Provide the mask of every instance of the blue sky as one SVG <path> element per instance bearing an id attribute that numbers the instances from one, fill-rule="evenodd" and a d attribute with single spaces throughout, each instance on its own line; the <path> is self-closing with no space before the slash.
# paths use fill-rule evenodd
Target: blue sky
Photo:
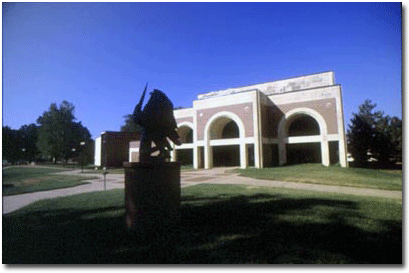
<path id="1" fill-rule="evenodd" d="M 402 90 L 401 7 L 398 3 L 144 3 L 3 3 L 2 25 L 3 41 L 3 60 L 2 119 L 3 125 L 16 129 L 23 125 L 33 123 L 54 103 L 60 104 L 64 99 L 75 105 L 75 116 L 91 133 L 94 139 L 103 131 L 118 131 L 124 123 L 123 116 L 132 112 L 146 83 L 149 82 L 150 90 L 156 88 L 164 91 L 176 106 L 190 107 L 199 94 L 212 91 L 267 82 L 326 71 L 334 71 L 336 82 L 342 86 L 346 126 L 365 99 L 370 99 L 386 114 L 402 118 Z"/>

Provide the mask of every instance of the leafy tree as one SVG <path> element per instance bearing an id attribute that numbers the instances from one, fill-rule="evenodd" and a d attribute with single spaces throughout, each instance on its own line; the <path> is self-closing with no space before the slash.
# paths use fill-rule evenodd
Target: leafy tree
<path id="1" fill-rule="evenodd" d="M 131 114 L 129 114 L 124 116 L 125 120 L 125 124 L 121 126 L 120 131 L 125 132 L 141 132 L 141 128 L 137 125 L 134 122 Z M 178 106 L 180 107 L 175 107 L 174 110 L 178 110 L 183 109 L 186 107 Z"/>
<path id="2" fill-rule="evenodd" d="M 351 125 L 350 125 L 347 133 L 348 143 L 348 147 L 351 154 L 354 159 L 354 163 L 358 166 L 366 166 L 368 162 L 369 157 L 368 152 L 370 151 L 371 145 L 370 140 L 374 136 L 374 131 L 372 127 L 362 116 L 353 113 L 353 117 L 351 120 Z"/>
<path id="3" fill-rule="evenodd" d="M 141 128 L 137 125 L 136 126 L 135 122 L 134 122 L 131 114 L 129 114 L 124 116 L 125 120 L 125 124 L 122 126 L 121 127 L 120 131 L 125 132 L 141 132 Z"/>
<path id="4" fill-rule="evenodd" d="M 394 155 L 396 161 L 401 162 L 402 162 L 402 120 L 397 117 L 392 117 L 390 122 L 390 126 L 389 132 L 393 147 L 393 157 Z"/>
<path id="5" fill-rule="evenodd" d="M 24 148 L 20 146 L 19 141 L 19 132 L 7 126 L 3 126 L 2 129 L 2 153 L 3 159 L 8 161 L 13 164 L 17 162 L 20 159 L 21 155 L 21 149 Z"/>
<path id="6" fill-rule="evenodd" d="M 13 164 L 19 161 L 28 161 L 30 162 L 35 161 L 36 157 L 39 153 L 39 152 L 36 146 L 37 136 L 37 125 L 33 124 L 23 126 L 18 130 L 14 130 L 7 126 L 3 126 L 3 157 L 11 163 Z"/>
<path id="7" fill-rule="evenodd" d="M 37 123 L 40 124 L 38 132 L 38 139 L 37 146 L 44 155 L 49 156 L 54 159 L 54 162 L 59 159 L 63 160 L 64 162 L 70 158 L 77 157 L 81 150 L 81 142 L 92 143 L 91 136 L 87 128 L 82 125 L 81 122 L 75 122 L 74 109 L 74 105 L 64 100 L 59 107 L 54 103 L 50 105 L 50 109 L 37 119 Z"/>
<path id="8" fill-rule="evenodd" d="M 24 150 L 23 152 L 22 159 L 27 161 L 34 162 L 39 153 L 39 151 L 36 144 L 38 139 L 38 127 L 33 123 L 28 125 L 23 125 L 19 130 L 20 140 L 21 146 L 22 146 Z"/>
<path id="9" fill-rule="evenodd" d="M 87 141 L 85 141 L 84 145 L 81 145 L 79 154 L 78 155 L 76 159 L 76 161 L 80 164 L 85 166 L 85 165 L 93 163 L 94 161 L 95 144 L 94 140 L 90 139 Z"/>
<path id="10" fill-rule="evenodd" d="M 389 130 L 388 126 L 386 123 L 385 128 L 376 128 L 375 132 L 375 136 L 373 142 L 373 146 L 371 150 L 373 155 L 378 161 L 379 163 L 384 164 L 388 164 L 392 155 L 392 146 L 393 146 L 390 138 L 388 130 Z M 387 116 L 385 119 L 389 119 Z"/>
<path id="11" fill-rule="evenodd" d="M 402 128 L 401 121 L 396 117 L 391 118 L 383 113 L 382 111 L 374 111 L 376 104 L 372 104 L 370 100 L 366 100 L 363 104 L 359 106 L 359 111 L 357 114 L 353 113 L 353 117 L 347 133 L 348 141 L 348 146 L 357 166 L 367 166 L 369 157 L 368 152 L 370 153 L 372 157 L 376 158 L 380 164 L 388 164 L 392 156 L 398 157 L 402 152 Z"/>

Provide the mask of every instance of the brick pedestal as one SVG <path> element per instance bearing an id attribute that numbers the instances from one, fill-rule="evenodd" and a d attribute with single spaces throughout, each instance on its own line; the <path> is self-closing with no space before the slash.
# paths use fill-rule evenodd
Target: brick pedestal
<path id="1" fill-rule="evenodd" d="M 125 214 L 126 224 L 129 230 L 137 233 L 148 234 L 162 231 L 176 224 L 180 218 L 179 211 L 181 197 L 180 172 L 180 162 L 166 162 L 144 163 L 124 162 L 125 174 Z"/>

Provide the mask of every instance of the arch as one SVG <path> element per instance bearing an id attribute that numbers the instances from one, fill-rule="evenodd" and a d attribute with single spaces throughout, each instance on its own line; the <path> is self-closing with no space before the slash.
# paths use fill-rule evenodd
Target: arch
<path id="1" fill-rule="evenodd" d="M 177 132 L 178 130 L 179 137 L 182 143 L 193 143 L 193 124 L 189 122 L 182 122 L 176 127 L 178 127 Z"/>
<path id="2" fill-rule="evenodd" d="M 239 138 L 240 134 L 239 129 L 237 123 L 233 120 L 227 117 L 223 116 L 224 117 L 220 117 L 213 121 L 210 128 L 210 140 L 220 139 L 224 139 Z"/>
<path id="3" fill-rule="evenodd" d="M 210 144 L 210 141 L 213 140 L 222 138 L 223 129 L 229 122 L 234 121 L 238 128 L 239 133 L 237 138 L 235 138 L 235 141 L 239 140 L 240 167 L 245 169 L 247 166 L 247 158 L 245 138 L 245 129 L 244 124 L 239 116 L 231 112 L 226 111 L 222 111 L 213 115 L 207 122 L 204 128 L 204 150 L 205 168 L 208 169 L 213 167 L 213 149 Z M 216 130 L 211 130 L 215 126 Z"/>
<path id="4" fill-rule="evenodd" d="M 300 114 L 295 114 L 291 119 L 291 121 L 287 121 L 286 132 L 288 136 L 303 136 L 320 135 L 320 131 L 318 122 L 312 117 L 310 115 Z"/>
<path id="5" fill-rule="evenodd" d="M 193 131 L 194 125 L 193 127 L 193 123 L 187 121 L 183 121 L 183 122 L 177 124 L 177 126 L 178 128 L 184 126 L 186 126 L 192 129 Z"/>
<path id="6" fill-rule="evenodd" d="M 232 120 L 235 122 L 239 130 L 239 138 L 244 138 L 245 134 L 245 129 L 244 124 L 240 118 L 240 117 L 233 113 L 231 112 L 223 111 L 215 114 L 209 119 L 204 128 L 205 142 L 207 142 L 211 139 L 214 139 L 221 138 L 221 132 L 225 125 Z M 210 132 L 210 129 L 214 126 L 212 125 L 216 125 L 220 129 L 220 137 L 218 137 L 218 132 L 213 132 L 215 133 Z"/>
<path id="7" fill-rule="evenodd" d="M 231 138 L 238 138 L 239 136 L 239 130 L 237 124 L 233 121 L 229 121 L 224 127 L 222 131 L 222 136 L 220 136 L 224 139 Z"/>
<path id="8" fill-rule="evenodd" d="M 287 124 L 291 124 L 291 122 L 302 115 L 306 115 L 311 117 L 315 119 L 318 123 L 320 131 L 320 135 L 327 135 L 327 126 L 325 120 L 319 113 L 314 110 L 307 108 L 296 108 L 286 113 L 281 119 L 278 125 L 278 135 L 279 139 L 283 139 L 287 137 L 288 131 Z"/>
<path id="9" fill-rule="evenodd" d="M 296 143 L 306 143 L 311 142 L 306 139 L 313 137 L 319 137 L 319 139 L 321 150 L 321 160 L 323 165 L 329 166 L 329 151 L 327 131 L 327 127 L 324 117 L 316 111 L 312 109 L 306 108 L 295 108 L 284 115 L 281 119 L 278 125 L 278 134 L 279 160 L 279 164 L 283 165 L 287 163 L 287 155 L 286 148 L 289 141 L 288 130 L 292 122 L 301 116 L 308 116 L 314 119 L 318 123 L 319 129 L 319 135 L 309 136 L 302 136 L 303 140 Z"/>

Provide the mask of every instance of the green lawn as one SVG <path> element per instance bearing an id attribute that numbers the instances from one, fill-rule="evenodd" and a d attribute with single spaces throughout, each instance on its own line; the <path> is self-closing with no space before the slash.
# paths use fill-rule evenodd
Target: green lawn
<path id="1" fill-rule="evenodd" d="M 326 167 L 319 164 L 303 164 L 299 165 L 259 169 L 252 168 L 244 169 L 235 169 L 234 171 L 239 173 L 244 176 L 260 179 L 276 180 L 280 181 L 297 182 L 324 184 L 329 185 L 358 187 L 391 190 L 402 190 L 402 170 L 383 170 L 356 168 Z"/>
<path id="2" fill-rule="evenodd" d="M 110 169 L 105 170 L 107 171 L 110 174 L 125 174 L 124 168 L 114 168 Z M 106 171 L 104 170 L 99 168 L 97 170 L 88 168 L 86 169 L 84 169 L 84 173 L 91 173 L 102 174 Z M 191 171 L 193 170 L 193 166 L 191 165 L 181 165 L 181 171 Z"/>
<path id="3" fill-rule="evenodd" d="M 184 171 L 193 171 L 194 170 L 193 165 L 181 165 L 181 169 L 182 173 Z"/>
<path id="4" fill-rule="evenodd" d="M 103 174 L 104 172 L 108 172 L 108 174 L 125 174 L 124 168 L 114 168 L 105 170 L 98 168 L 97 170 L 93 169 L 84 169 L 83 173 L 88 173 Z"/>
<path id="5" fill-rule="evenodd" d="M 89 183 L 84 181 L 86 178 L 88 180 L 93 178 L 70 175 L 59 175 L 56 173 L 67 170 L 63 168 L 47 167 L 20 167 L 14 167 L 4 168 L 2 171 L 2 176 L 3 196 L 7 195 L 11 195 L 31 192 L 42 191 L 61 188 L 72 187 Z"/>
<path id="6" fill-rule="evenodd" d="M 124 219 L 124 190 L 89 193 L 37 202 L 13 213 L 3 216 L 3 263 L 106 263 L 161 264 L 165 263 L 186 264 L 228 263 L 235 264 L 270 263 L 274 264 L 291 263 L 333 264 L 342 263 L 353 264 L 370 263 L 374 264 L 402 263 L 402 200 L 357 196 L 239 185 L 220 185 L 202 184 L 182 189 L 181 221 L 171 231 L 158 234 L 149 241 L 140 241 L 130 236 L 126 231 Z"/>

